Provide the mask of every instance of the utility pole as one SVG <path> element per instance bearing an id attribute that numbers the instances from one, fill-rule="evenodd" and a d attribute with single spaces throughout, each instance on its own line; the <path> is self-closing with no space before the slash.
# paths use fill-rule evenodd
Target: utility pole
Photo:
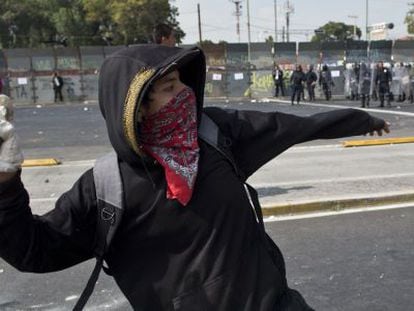
<path id="1" fill-rule="evenodd" d="M 356 30 L 357 28 L 356 24 L 356 20 L 358 19 L 358 16 L 356 15 L 348 15 L 348 18 L 354 19 L 353 26 L 353 36 L 355 40 L 357 36 Z"/>
<path id="2" fill-rule="evenodd" d="M 237 19 L 236 30 L 238 38 L 238 42 L 240 43 L 240 25 L 241 7 L 242 7 L 240 3 L 241 3 L 241 0 L 231 0 L 236 6 L 236 11 L 234 13 Z"/>
<path id="3" fill-rule="evenodd" d="M 200 47 L 202 44 L 202 39 L 201 22 L 200 6 L 199 2 L 197 5 L 198 19 L 198 25 L 199 37 Z"/>
<path id="4" fill-rule="evenodd" d="M 289 31 L 290 25 L 290 13 L 291 15 L 294 11 L 293 5 L 290 4 L 289 0 L 287 0 L 285 4 L 286 16 L 286 41 L 289 42 L 290 40 L 289 33 L 291 32 Z"/>
<path id="5" fill-rule="evenodd" d="M 251 97 L 252 96 L 251 91 L 251 49 L 251 41 L 250 22 L 250 17 L 249 0 L 246 1 L 247 5 L 247 20 L 248 38 L 248 70 L 249 82 L 248 80 L 249 85 L 248 89 L 249 97 Z"/>
<path id="6" fill-rule="evenodd" d="M 274 38 L 274 42 L 278 42 L 278 37 L 277 20 L 277 0 L 274 0 L 274 15 L 275 21 L 274 32 L 275 30 Z"/>
<path id="7" fill-rule="evenodd" d="M 369 29 L 368 24 L 368 17 L 369 5 L 368 0 L 366 0 L 366 41 L 369 41 L 370 39 Z"/>
<path id="8" fill-rule="evenodd" d="M 370 37 L 370 32 L 368 24 L 368 17 L 369 5 L 368 0 L 366 0 L 366 41 L 368 42 L 367 47 L 367 58 L 369 63 L 370 61 L 370 41 L 371 35 Z"/>
<path id="9" fill-rule="evenodd" d="M 251 51 L 250 47 L 251 39 L 250 22 L 250 13 L 249 4 L 249 0 L 247 0 L 247 20 L 248 38 L 248 59 L 249 65 L 250 67 L 251 57 Z"/>

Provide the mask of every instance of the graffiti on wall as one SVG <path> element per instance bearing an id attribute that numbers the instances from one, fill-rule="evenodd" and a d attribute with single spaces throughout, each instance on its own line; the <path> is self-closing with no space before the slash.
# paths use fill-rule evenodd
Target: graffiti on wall
<path id="1" fill-rule="evenodd" d="M 75 70 L 80 68 L 78 58 L 74 57 L 58 57 L 57 60 L 57 67 L 58 69 Z"/>
<path id="2" fill-rule="evenodd" d="M 251 87 L 253 94 L 261 94 L 259 95 L 271 94 L 272 90 L 274 86 L 274 83 L 272 75 L 270 71 L 253 71 L 251 75 Z"/>
<path id="3" fill-rule="evenodd" d="M 67 100 L 72 101 L 74 101 L 78 100 L 82 97 L 80 91 L 80 87 L 79 76 L 66 76 L 68 77 L 63 77 L 63 94 L 66 95 Z"/>
<path id="4" fill-rule="evenodd" d="M 38 71 L 49 71 L 53 70 L 54 66 L 54 59 L 53 57 L 45 56 L 43 57 L 34 57 L 32 58 L 32 62 L 33 70 Z"/>
<path id="5" fill-rule="evenodd" d="M 19 85 L 12 87 L 12 89 L 13 94 L 12 97 L 16 99 L 28 99 L 28 93 L 27 86 L 23 85 Z"/>

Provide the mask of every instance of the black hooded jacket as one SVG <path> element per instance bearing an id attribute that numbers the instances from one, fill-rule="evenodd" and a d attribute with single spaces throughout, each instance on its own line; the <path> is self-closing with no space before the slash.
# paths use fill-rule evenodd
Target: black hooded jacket
<path id="1" fill-rule="evenodd" d="M 118 155 L 124 191 L 125 213 L 106 259 L 117 283 L 135 310 L 264 310 L 279 310 L 280 298 L 286 294 L 287 286 L 282 256 L 275 245 L 276 261 L 272 259 L 262 239 L 243 184 L 227 160 L 213 148 L 200 140 L 200 153 L 199 168 L 193 196 L 188 205 L 184 207 L 174 200 L 166 200 L 166 184 L 163 167 L 140 155 L 137 115 L 137 110 L 146 91 L 153 81 L 171 70 L 178 68 L 183 81 L 195 91 L 200 118 L 203 104 L 205 65 L 203 53 L 198 48 L 186 49 L 147 45 L 124 49 L 106 59 L 101 69 L 99 99 L 111 142 Z M 81 176 L 71 189 L 60 197 L 54 209 L 41 217 L 32 215 L 29 205 L 29 197 L 19 176 L 0 185 L 0 256 L 20 271 L 45 272 L 61 270 L 92 258 L 96 233 L 96 200 L 92 169 Z M 384 122 L 358 110 L 339 110 L 306 117 L 300 117 L 276 112 L 270 113 L 251 111 L 228 111 L 218 108 L 204 108 L 205 112 L 216 122 L 227 139 L 238 166 L 247 178 L 267 162 L 294 144 L 314 139 L 359 135 L 381 128 Z M 298 307 L 288 310 L 303 310 Z"/>

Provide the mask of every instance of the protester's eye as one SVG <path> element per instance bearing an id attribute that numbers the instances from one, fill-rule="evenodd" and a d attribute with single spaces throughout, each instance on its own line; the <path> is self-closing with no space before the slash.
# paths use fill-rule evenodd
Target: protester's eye
<path id="1" fill-rule="evenodd" d="M 164 88 L 164 92 L 172 92 L 174 89 L 174 85 L 172 84 L 170 85 L 169 85 Z"/>

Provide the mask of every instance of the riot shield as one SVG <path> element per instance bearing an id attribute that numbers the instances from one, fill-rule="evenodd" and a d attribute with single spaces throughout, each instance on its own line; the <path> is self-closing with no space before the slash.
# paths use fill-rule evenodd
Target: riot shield
<path id="1" fill-rule="evenodd" d="M 345 68 L 344 75 L 345 80 L 344 85 L 344 96 L 347 98 L 352 98 L 352 81 L 356 79 L 355 78 L 353 72 L 352 65 L 347 63 Z"/>
<path id="2" fill-rule="evenodd" d="M 344 72 L 345 82 L 344 90 L 345 92 L 345 97 L 346 97 L 353 100 L 358 98 L 358 91 L 359 71 L 359 67 L 354 64 L 347 64 Z"/>
<path id="3" fill-rule="evenodd" d="M 408 69 L 410 80 L 410 102 L 413 103 L 414 101 L 414 66 L 411 64 L 408 65 Z"/>
<path id="4" fill-rule="evenodd" d="M 376 101 L 378 100 L 378 86 L 376 83 L 376 79 L 378 70 L 378 66 L 376 63 L 372 63 L 371 66 L 371 88 L 370 93 L 372 97 L 373 100 Z"/>
<path id="5" fill-rule="evenodd" d="M 371 67 L 369 64 L 363 63 L 362 63 L 360 67 L 359 85 L 358 90 L 360 95 L 371 95 L 372 87 L 371 89 L 372 73 Z"/>
<path id="6" fill-rule="evenodd" d="M 398 97 L 403 95 L 402 86 L 403 67 L 398 63 L 396 63 L 392 69 L 392 76 L 391 91 L 394 97 Z"/>
<path id="7" fill-rule="evenodd" d="M 409 98 L 411 93 L 411 82 L 409 69 L 407 66 L 403 66 L 401 70 L 401 85 L 402 95 L 404 96 L 403 99 L 404 100 Z"/>

